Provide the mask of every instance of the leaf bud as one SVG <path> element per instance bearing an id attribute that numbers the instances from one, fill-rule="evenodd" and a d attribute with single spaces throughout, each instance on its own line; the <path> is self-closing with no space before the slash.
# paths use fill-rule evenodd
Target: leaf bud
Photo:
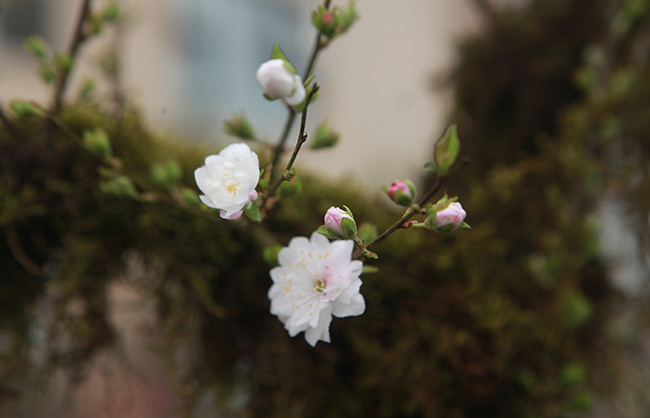
<path id="1" fill-rule="evenodd" d="M 333 131 L 327 122 L 323 122 L 317 126 L 313 133 L 311 137 L 310 144 L 310 149 L 318 149 L 332 147 L 337 144 L 339 138 L 339 134 Z"/>
<path id="2" fill-rule="evenodd" d="M 240 113 L 241 114 L 233 114 L 231 119 L 224 121 L 224 130 L 226 134 L 240 138 L 240 139 L 249 140 L 255 139 L 255 133 L 252 126 L 244 114 Z"/>
<path id="3" fill-rule="evenodd" d="M 110 140 L 106 132 L 100 128 L 96 128 L 93 130 L 87 130 L 83 132 L 82 145 L 90 152 L 103 160 L 112 155 L 112 150 Z"/>

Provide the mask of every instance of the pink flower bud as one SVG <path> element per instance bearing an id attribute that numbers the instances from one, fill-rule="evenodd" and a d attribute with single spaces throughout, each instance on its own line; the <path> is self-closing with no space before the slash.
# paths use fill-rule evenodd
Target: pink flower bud
<path id="1" fill-rule="evenodd" d="M 301 77 L 288 70 L 283 59 L 273 59 L 262 64 L 257 71 L 256 75 L 258 82 L 268 96 L 273 99 L 284 99 L 288 104 L 293 105 L 299 104 L 304 100 L 306 93 Z"/>
<path id="2" fill-rule="evenodd" d="M 406 179 L 398 179 L 391 184 L 388 188 L 384 188 L 385 193 L 387 194 L 392 201 L 402 206 L 410 206 L 413 202 L 416 191 L 414 184 L 410 180 Z"/>
<path id="3" fill-rule="evenodd" d="M 444 209 L 436 213 L 436 216 L 433 228 L 436 232 L 448 233 L 456 230 L 462 225 L 466 215 L 466 211 L 463 209 L 461 204 L 457 202 L 452 202 Z"/>
<path id="4" fill-rule="evenodd" d="M 325 227 L 329 230 L 331 230 L 337 238 L 346 239 L 356 237 L 357 229 L 356 224 L 350 212 L 341 209 L 337 207 L 330 207 L 327 211 L 324 218 Z"/>

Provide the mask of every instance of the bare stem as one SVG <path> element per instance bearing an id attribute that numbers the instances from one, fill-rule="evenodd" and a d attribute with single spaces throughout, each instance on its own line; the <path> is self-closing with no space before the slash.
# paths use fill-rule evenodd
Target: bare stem
<path id="1" fill-rule="evenodd" d="M 74 35 L 67 52 L 70 58 L 73 62 L 83 41 L 88 37 L 88 33 L 84 30 L 85 26 L 86 20 L 90 14 L 90 9 L 92 0 L 84 0 L 75 28 Z M 71 70 L 65 68 L 61 73 L 59 82 L 55 90 L 53 103 L 52 106 L 52 114 L 57 113 L 61 108 L 64 95 Z"/>
<path id="2" fill-rule="evenodd" d="M 2 121 L 13 136 L 14 138 L 18 139 L 19 137 L 19 132 L 18 130 L 13 124 L 5 113 L 1 105 L 0 107 L 0 120 Z"/>
<path id="3" fill-rule="evenodd" d="M 316 83 L 306 100 L 305 107 L 302 112 L 301 119 L 301 124 L 298 138 L 291 157 L 281 176 L 277 180 L 267 193 L 262 204 L 262 208 L 264 208 L 269 198 L 272 197 L 285 179 L 284 174 L 287 171 L 291 170 L 299 152 L 302 146 L 307 139 L 307 134 L 305 133 L 306 127 L 307 111 L 310 103 L 313 97 L 319 89 L 319 87 Z"/>

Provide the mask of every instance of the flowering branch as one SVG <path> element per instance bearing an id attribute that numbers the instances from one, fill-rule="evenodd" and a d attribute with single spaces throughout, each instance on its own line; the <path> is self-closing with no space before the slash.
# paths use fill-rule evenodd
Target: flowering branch
<path id="1" fill-rule="evenodd" d="M 282 183 L 284 181 L 291 180 L 285 177 L 285 173 L 290 172 L 300 150 L 302 146 L 307 139 L 307 135 L 305 132 L 306 128 L 307 110 L 312 99 L 319 89 L 319 85 L 315 84 L 306 99 L 305 106 L 302 112 L 300 129 L 297 141 L 290 159 L 281 176 L 277 180 L 275 184 L 271 187 L 266 195 L 262 204 L 261 209 L 265 208 L 269 198 L 273 196 Z"/>
<path id="2" fill-rule="evenodd" d="M 289 134 L 296 117 L 296 113 L 291 106 L 287 105 L 289 113 L 279 140 L 276 146 L 271 163 L 271 178 L 274 176 L 276 167 L 283 152 L 285 144 L 288 139 Z M 310 57 L 308 65 L 303 75 L 303 80 L 306 80 L 310 76 L 316 61 L 317 57 L 322 49 L 326 46 L 321 40 L 322 34 L 318 32 Z M 325 0 L 324 4 L 324 8 L 329 9 L 331 0 Z"/>
<path id="3" fill-rule="evenodd" d="M 84 0 L 81 11 L 78 18 L 74 35 L 68 50 L 67 52 L 70 62 L 73 62 L 81 45 L 88 37 L 89 33 L 84 30 L 85 24 L 87 19 L 90 15 L 90 8 L 92 0 Z M 53 103 L 52 106 L 52 113 L 56 113 L 61 109 L 63 97 L 67 84 L 71 68 L 61 68 L 61 72 L 59 82 L 55 90 Z"/>
<path id="4" fill-rule="evenodd" d="M 359 250 L 355 251 L 352 258 L 356 258 L 364 254 L 365 250 L 372 245 L 382 241 L 387 237 L 398 229 L 402 228 L 404 224 L 414 216 L 420 212 L 409 207 L 404 216 L 371 242 L 362 246 Z M 416 207 L 421 207 L 427 204 L 440 190 L 446 181 L 448 177 L 442 176 L 438 176 L 436 181 L 429 191 L 421 200 Z"/>

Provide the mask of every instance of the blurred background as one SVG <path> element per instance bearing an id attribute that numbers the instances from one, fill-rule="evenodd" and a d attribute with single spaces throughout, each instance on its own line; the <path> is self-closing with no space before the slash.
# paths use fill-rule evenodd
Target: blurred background
<path id="1" fill-rule="evenodd" d="M 278 42 L 297 69 L 304 68 L 316 32 L 308 18 L 316 2 L 281 0 L 191 0 L 121 0 L 120 5 L 126 15 L 119 28 L 84 46 L 80 61 L 82 67 L 74 73 L 76 85 L 99 70 L 102 57 L 113 47 L 117 47 L 120 60 L 120 81 L 127 97 L 140 107 L 149 125 L 158 130 L 222 146 L 227 140 L 222 133 L 222 122 L 234 112 L 244 111 L 264 138 L 274 142 L 282 129 L 285 110 L 279 103 L 269 103 L 263 99 L 254 75 L 258 66 L 270 58 L 273 45 Z M 335 177 L 349 174 L 357 181 L 376 189 L 400 176 L 415 176 L 432 155 L 431 140 L 442 133 L 450 107 L 450 95 L 433 88 L 452 67 L 456 60 L 455 47 L 459 40 L 480 28 L 481 15 L 472 0 L 407 1 L 401 2 L 360 0 L 357 4 L 363 15 L 354 32 L 325 50 L 316 72 L 323 93 L 309 120 L 311 127 L 326 119 L 341 133 L 343 140 L 338 150 L 301 157 L 301 163 Z M 22 45 L 29 34 L 40 34 L 58 50 L 67 47 L 79 6 L 77 0 L 3 0 L 1 51 L 3 60 L 0 70 L 0 96 L 6 100 L 17 97 L 45 100 L 47 88 L 40 80 L 37 64 Z M 494 4 L 512 5 L 518 2 L 502 1 Z"/>
<path id="2" fill-rule="evenodd" d="M 650 415 L 650 340 L 647 305 L 650 258 L 648 247 L 650 93 L 645 78 L 650 50 L 650 8 L 646 0 L 402 0 L 357 0 L 360 19 L 350 32 L 324 50 L 315 71 L 322 95 L 310 109 L 308 129 L 326 119 L 343 137 L 336 149 L 302 153 L 298 163 L 331 182 L 353 180 L 374 204 L 380 187 L 401 176 L 421 180 L 423 165 L 432 159 L 433 143 L 450 120 L 458 123 L 465 154 L 473 158 L 470 168 L 449 186 L 468 201 L 472 237 L 423 244 L 419 238 L 385 249 L 387 266 L 366 298 L 378 308 L 347 331 L 335 329 L 341 345 L 309 353 L 284 334 L 246 323 L 241 335 L 196 308 L 181 331 L 183 343 L 171 350 L 170 335 L 160 331 L 160 319 L 175 316 L 136 283 L 176 274 L 144 257 L 146 245 L 162 240 L 154 235 L 136 251 L 124 250 L 105 259 L 125 266 L 106 289 L 105 315 L 122 342 L 120 347 L 85 360 L 85 372 L 54 372 L 45 387 L 21 381 L 31 392 L 16 416 L 64 417 L 300 416 L 327 402 L 311 392 L 329 393 L 325 383 L 334 383 L 341 392 L 364 388 L 358 402 L 342 397 L 340 405 L 351 405 L 345 414 L 333 407 L 324 416 L 477 417 L 541 417 L 642 418 Z M 120 0 L 121 19 L 101 36 L 83 45 L 66 97 L 73 103 L 87 78 L 98 80 L 98 102 L 112 100 L 116 91 L 141 114 L 146 129 L 162 137 L 179 139 L 217 151 L 232 140 L 221 133 L 224 119 L 243 110 L 261 137 L 275 143 L 284 122 L 285 108 L 263 99 L 255 78 L 256 67 L 269 58 L 276 42 L 301 72 L 316 34 L 308 16 L 320 2 L 299 0 Z M 38 63 L 22 46 L 27 35 L 39 34 L 57 50 L 66 49 L 80 6 L 79 0 L 0 0 L 0 100 L 4 105 L 16 97 L 46 103 L 52 94 L 39 75 Z M 31 305 L 27 355 L 36 371 L 49 357 L 44 342 L 52 331 L 53 292 Z M 204 364 L 211 371 L 225 367 L 229 386 L 207 379 L 211 386 L 186 388 L 195 382 L 168 359 L 191 364 L 195 355 L 210 357 L 215 346 L 228 353 Z M 244 295 L 222 288 L 222 271 L 206 269 L 213 283 L 212 296 L 224 305 L 243 297 L 258 313 L 267 311 L 263 290 Z M 322 385 L 298 378 L 305 364 L 324 374 Z M 294 372 L 286 399 L 272 384 Z M 320 214 L 322 203 L 304 197 L 305 210 Z M 406 248 L 430 245 L 415 262 Z M 211 341 L 221 331 L 237 343 Z M 155 289 L 156 298 L 173 294 L 175 289 Z M 116 76 L 112 81 L 100 76 L 108 65 Z M 1 334 L 0 348 L 12 346 L 11 337 Z M 392 284 L 390 274 L 406 276 L 400 285 Z M 385 335 L 381 325 L 394 319 L 395 324 Z M 72 302 L 70 312 L 86 312 Z M 175 232 L 163 231 L 161 236 L 178 238 Z M 230 259 L 222 269 L 230 276 Z M 304 228 L 277 223 L 288 230 Z"/>

